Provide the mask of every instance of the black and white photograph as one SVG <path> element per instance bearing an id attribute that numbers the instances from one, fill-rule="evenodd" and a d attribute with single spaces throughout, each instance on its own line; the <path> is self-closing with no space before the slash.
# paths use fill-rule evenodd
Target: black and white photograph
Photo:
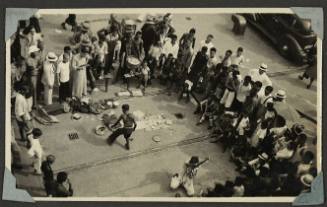
<path id="1" fill-rule="evenodd" d="M 312 183 L 321 170 L 321 80 L 322 42 L 313 28 L 311 19 L 301 17 L 288 8 L 264 9 L 181 8 L 109 9 L 41 9 L 27 19 L 20 19 L 17 23 L 17 30 L 6 43 L 6 96 L 7 100 L 6 113 L 6 163 L 16 179 L 16 188 L 25 190 L 36 200 L 72 200 L 191 201 L 234 201 L 292 202 L 300 193 L 310 192 Z"/>

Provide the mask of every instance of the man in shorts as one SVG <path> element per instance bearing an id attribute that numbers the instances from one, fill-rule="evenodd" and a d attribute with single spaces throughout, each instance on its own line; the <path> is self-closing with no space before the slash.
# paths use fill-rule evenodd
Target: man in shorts
<path id="1" fill-rule="evenodd" d="M 130 112 L 129 114 L 129 105 L 127 104 L 123 104 L 122 107 L 122 114 L 116 122 L 116 123 L 111 126 L 111 128 L 112 128 L 116 127 L 121 120 L 123 121 L 123 127 L 121 128 L 116 129 L 108 138 L 108 144 L 111 145 L 112 145 L 117 138 L 121 135 L 124 135 L 125 140 L 126 138 L 126 142 L 125 146 L 128 151 L 130 148 L 129 143 L 129 139 L 131 135 L 135 130 L 137 126 L 137 125 L 133 116 Z"/>

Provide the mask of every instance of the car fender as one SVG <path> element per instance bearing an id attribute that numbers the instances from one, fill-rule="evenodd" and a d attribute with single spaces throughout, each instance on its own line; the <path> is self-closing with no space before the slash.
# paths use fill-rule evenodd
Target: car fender
<path id="1" fill-rule="evenodd" d="M 302 61 L 304 57 L 305 59 L 307 56 L 306 54 L 296 39 L 290 34 L 287 34 L 283 37 L 291 43 L 289 43 L 292 59 L 294 59 L 296 61 Z"/>

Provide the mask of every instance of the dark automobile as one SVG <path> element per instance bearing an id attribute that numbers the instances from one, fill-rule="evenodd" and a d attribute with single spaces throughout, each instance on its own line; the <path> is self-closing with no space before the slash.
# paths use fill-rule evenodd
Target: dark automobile
<path id="1" fill-rule="evenodd" d="M 257 13 L 252 14 L 243 14 L 249 24 L 253 25 L 257 29 L 262 32 L 265 36 L 269 38 L 277 48 L 280 54 L 286 58 L 294 62 L 300 64 L 304 64 L 308 62 L 310 58 L 310 54 L 314 50 L 316 50 L 316 34 L 312 30 L 311 25 L 311 21 L 308 19 L 303 19 L 294 14 L 277 14 Z"/>

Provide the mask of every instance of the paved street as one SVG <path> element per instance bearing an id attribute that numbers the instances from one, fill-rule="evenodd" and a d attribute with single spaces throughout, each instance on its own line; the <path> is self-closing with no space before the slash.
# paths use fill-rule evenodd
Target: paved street
<path id="1" fill-rule="evenodd" d="M 68 113 L 56 116 L 61 122 L 50 126 L 38 126 L 45 132 L 41 142 L 47 154 L 54 154 L 57 159 L 53 167 L 53 171 L 67 170 L 74 187 L 75 196 L 86 196 L 90 197 L 103 196 L 174 196 L 175 192 L 169 190 L 169 177 L 180 170 L 183 163 L 193 155 L 197 155 L 203 158 L 209 156 L 211 160 L 201 168 L 195 182 L 195 189 L 197 193 L 203 188 L 212 185 L 214 181 L 223 182 L 229 179 L 233 180 L 237 174 L 234 164 L 230 162 L 228 153 L 223 153 L 219 144 L 208 143 L 206 125 L 200 126 L 195 125 L 199 117 L 193 114 L 195 107 L 192 103 L 187 104 L 178 102 L 175 94 L 168 96 L 159 85 L 155 84 L 148 89 L 146 97 L 125 98 L 118 101 L 122 103 L 129 103 L 132 111 L 140 110 L 146 114 L 157 115 L 163 114 L 167 119 L 171 120 L 173 124 L 166 128 L 148 131 L 143 129 L 138 130 L 134 133 L 130 152 L 124 149 L 124 138 L 118 138 L 117 143 L 110 147 L 105 143 L 109 132 L 104 136 L 98 136 L 94 134 L 94 128 L 101 123 L 98 115 L 83 115 L 81 120 L 73 121 Z M 195 49 L 197 52 L 201 40 L 205 39 L 206 35 L 211 33 L 214 37 L 213 41 L 220 56 L 228 49 L 235 51 L 241 45 L 245 50 L 244 55 L 247 60 L 241 74 L 246 74 L 250 68 L 256 68 L 262 62 L 267 63 L 276 92 L 280 87 L 287 92 L 288 103 L 309 116 L 315 118 L 317 101 L 317 87 L 315 82 L 310 90 L 306 89 L 306 84 L 298 80 L 297 76 L 302 72 L 299 67 L 282 58 L 270 43 L 250 27 L 246 31 L 245 36 L 235 36 L 232 32 L 232 22 L 229 15 L 209 14 L 211 15 L 175 14 L 173 18 L 173 24 L 179 37 L 190 28 L 195 27 L 197 40 Z M 59 15 L 44 15 L 41 24 L 44 36 L 46 51 L 53 51 L 58 54 L 62 53 L 63 47 L 69 44 L 68 38 L 72 33 L 68 31 L 61 31 L 60 23 L 64 21 L 65 16 Z M 42 195 L 40 178 L 25 173 L 17 175 L 18 186 L 26 188 L 35 196 Z M 85 15 L 82 17 L 78 16 L 78 21 L 91 20 L 91 26 L 94 33 L 99 29 L 107 25 L 108 15 Z M 102 91 L 91 95 L 94 100 L 114 97 L 115 92 L 124 91 L 126 86 L 119 84 L 108 87 L 110 91 L 106 93 Z M 67 134 L 71 132 L 79 132 L 80 140 L 69 140 Z M 302 119 L 303 123 L 313 131 L 317 126 L 309 121 Z M 160 136 L 161 142 L 156 143 L 151 138 L 156 135 Z M 185 115 L 184 119 L 175 118 L 175 113 L 181 113 Z M 98 82 L 99 90 L 104 90 L 103 82 Z M 118 115 L 121 107 L 113 111 Z M 133 19 L 139 15 L 127 15 Z M 185 17 L 191 17 L 190 21 Z M 283 75 L 273 75 L 279 73 Z"/>

